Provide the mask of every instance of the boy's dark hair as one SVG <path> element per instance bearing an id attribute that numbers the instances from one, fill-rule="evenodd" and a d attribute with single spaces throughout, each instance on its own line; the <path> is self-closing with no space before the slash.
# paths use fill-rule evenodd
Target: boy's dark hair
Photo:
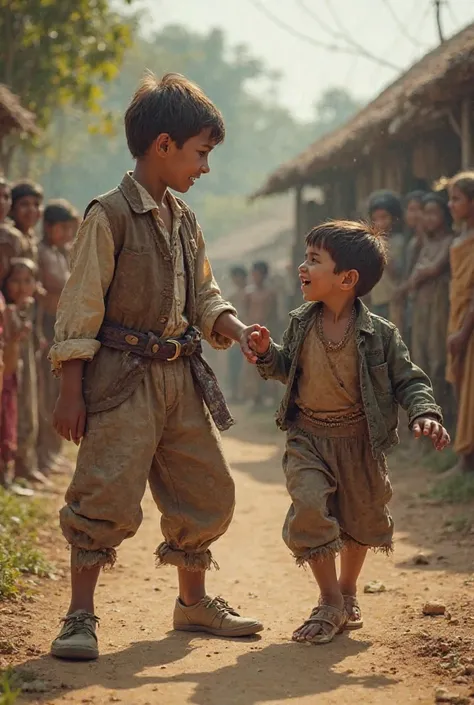
<path id="1" fill-rule="evenodd" d="M 74 208 L 67 200 L 63 199 L 50 200 L 45 207 L 43 215 L 44 225 L 54 225 L 58 223 L 64 223 L 73 221 L 77 219 L 78 215 L 77 211 Z"/>
<path id="2" fill-rule="evenodd" d="M 356 296 L 362 297 L 368 294 L 380 280 L 387 262 L 387 248 L 384 236 L 368 223 L 352 221 L 329 221 L 312 229 L 306 237 L 306 246 L 315 247 L 326 250 L 335 263 L 334 273 L 338 274 L 345 271 L 356 270 L 360 276 L 355 290 Z"/>
<path id="3" fill-rule="evenodd" d="M 234 266 L 230 269 L 230 273 L 232 277 L 239 277 L 246 278 L 247 276 L 247 271 L 244 267 L 240 266 Z"/>
<path id="4" fill-rule="evenodd" d="M 252 270 L 255 271 L 260 272 L 263 276 L 267 276 L 269 272 L 269 267 L 267 263 L 268 262 L 262 261 L 255 261 L 252 266 Z"/>
<path id="5" fill-rule="evenodd" d="M 33 181 L 28 179 L 23 180 L 15 183 L 12 188 L 11 192 L 12 202 L 12 206 L 14 206 L 16 201 L 22 198 L 32 196 L 37 198 L 42 201 L 44 196 L 42 187 L 38 184 Z"/>
<path id="6" fill-rule="evenodd" d="M 445 223 L 447 227 L 451 228 L 453 220 L 446 198 L 440 193 L 434 192 L 430 192 L 425 195 L 423 199 L 422 204 L 424 206 L 429 203 L 435 203 L 439 206 L 442 211 L 444 217 Z"/>
<path id="7" fill-rule="evenodd" d="M 152 72 L 147 72 L 142 79 L 125 113 L 125 128 L 127 143 L 132 156 L 136 158 L 145 156 L 151 144 L 162 133 L 167 133 L 180 149 L 188 139 L 199 134 L 202 130 L 209 128 L 211 141 L 217 145 L 225 139 L 225 129 L 222 114 L 198 86 L 180 74 L 172 73 L 166 74 L 160 81 Z"/>

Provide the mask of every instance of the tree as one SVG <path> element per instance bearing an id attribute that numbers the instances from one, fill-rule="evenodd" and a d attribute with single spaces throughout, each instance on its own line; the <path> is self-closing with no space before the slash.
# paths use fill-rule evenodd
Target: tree
<path id="1" fill-rule="evenodd" d="M 314 103 L 315 115 L 315 123 L 322 134 L 330 132 L 343 124 L 359 110 L 362 106 L 361 102 L 353 97 L 345 88 L 335 87 L 326 90 L 318 100 Z"/>
<path id="2" fill-rule="evenodd" d="M 212 29 L 203 35 L 173 24 L 144 39 L 137 30 L 132 47 L 128 50 L 117 77 L 104 87 L 103 107 L 114 119 L 115 135 L 96 135 L 87 130 L 88 115 L 80 111 L 63 111 L 55 118 L 52 145 L 48 159 L 41 158 L 41 172 L 37 174 L 48 192 L 54 196 L 65 196 L 82 208 L 95 194 L 107 191 L 131 164 L 123 133 L 123 112 L 145 68 L 151 69 L 159 76 L 170 71 L 182 73 L 198 83 L 223 112 L 226 125 L 226 140 L 210 155 L 211 173 L 186 195 L 186 200 L 196 209 L 208 239 L 219 236 L 238 226 L 249 211 L 245 199 L 278 165 L 297 154 L 320 135 L 345 118 L 357 103 L 341 89 L 336 89 L 320 101 L 315 120 L 308 125 L 298 121 L 287 108 L 281 106 L 275 98 L 279 77 L 259 60 L 252 56 L 244 46 L 229 47 L 223 31 Z"/>
<path id="3" fill-rule="evenodd" d="M 73 104 L 83 106 L 97 117 L 100 112 L 100 99 L 102 95 L 102 85 L 116 75 L 125 51 L 131 44 L 131 30 L 120 15 L 110 10 L 108 0 L 6 0 L 0 0 L 0 80 L 20 96 L 23 105 L 36 114 L 38 125 L 44 128 L 50 123 L 54 113 L 60 105 Z"/>

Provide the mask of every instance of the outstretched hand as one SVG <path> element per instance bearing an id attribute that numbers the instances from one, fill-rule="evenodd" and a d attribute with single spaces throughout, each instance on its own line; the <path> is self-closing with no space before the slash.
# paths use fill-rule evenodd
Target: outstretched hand
<path id="1" fill-rule="evenodd" d="M 451 439 L 447 431 L 439 422 L 432 418 L 428 417 L 418 417 L 413 424 L 413 431 L 415 438 L 430 437 L 436 450 L 440 451 L 450 444 Z"/>
<path id="2" fill-rule="evenodd" d="M 240 343 L 241 349 L 244 355 L 249 362 L 255 364 L 257 360 L 257 353 L 262 354 L 260 349 L 261 345 L 256 342 L 262 340 L 262 336 L 266 336 L 268 341 L 266 349 L 263 350 L 265 353 L 268 348 L 270 338 L 268 329 L 258 324 L 254 324 L 246 327 L 242 332 L 240 338 Z"/>
<path id="3" fill-rule="evenodd" d="M 260 327 L 260 330 L 252 333 L 250 337 L 250 346 L 253 351 L 259 355 L 264 355 L 268 351 L 270 344 L 270 334 L 269 330 L 265 327 Z"/>

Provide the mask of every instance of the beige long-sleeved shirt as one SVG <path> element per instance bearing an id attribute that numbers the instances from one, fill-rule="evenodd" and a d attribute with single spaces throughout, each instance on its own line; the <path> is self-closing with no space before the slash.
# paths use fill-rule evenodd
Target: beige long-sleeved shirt
<path id="1" fill-rule="evenodd" d="M 114 275 L 115 266 L 114 241 L 109 221 L 103 207 L 97 203 L 92 208 L 78 231 L 71 253 L 71 275 L 63 290 L 58 307 L 55 331 L 55 342 L 49 355 L 53 370 L 59 370 L 63 362 L 74 359 L 91 360 L 100 348 L 100 342 L 96 339 L 105 316 L 105 298 Z M 171 208 L 173 225 L 171 236 L 161 219 L 157 205 L 145 189 L 135 181 L 145 208 L 152 211 L 158 228 L 170 247 L 174 262 L 174 298 L 172 310 L 164 333 L 164 337 L 181 336 L 189 325 L 185 315 L 186 297 L 186 284 L 184 258 L 179 233 L 183 211 L 176 199 L 168 192 L 168 201 Z M 207 257 L 202 232 L 198 228 L 196 264 L 195 268 L 197 299 L 197 321 L 205 339 L 215 348 L 226 349 L 232 345 L 232 341 L 214 332 L 215 321 L 224 312 L 236 313 L 233 307 L 222 298 Z"/>

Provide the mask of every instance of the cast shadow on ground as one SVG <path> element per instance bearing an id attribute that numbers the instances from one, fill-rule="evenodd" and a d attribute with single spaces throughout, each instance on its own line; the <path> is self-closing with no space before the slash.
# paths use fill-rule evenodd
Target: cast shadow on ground
<path id="1" fill-rule="evenodd" d="M 227 702 L 236 705 L 251 705 L 268 701 L 322 694 L 343 687 L 357 686 L 369 689 L 382 688 L 394 683 L 394 679 L 374 674 L 354 675 L 352 671 L 335 671 L 334 667 L 348 657 L 354 656 L 370 648 L 370 642 L 356 640 L 345 634 L 329 645 L 322 647 L 285 643 L 272 644 L 259 649 L 259 640 L 249 640 L 249 650 L 238 657 L 236 663 L 219 668 L 213 667 L 212 655 L 224 640 L 172 632 L 160 640 L 134 643 L 121 651 L 104 655 L 96 662 L 82 663 L 54 661 L 53 672 L 51 658 L 46 656 L 26 661 L 19 667 L 34 673 L 39 680 L 48 676 L 49 693 L 25 695 L 24 702 L 47 703 L 53 696 L 52 692 L 64 688 L 63 692 L 78 691 L 95 685 L 116 692 L 123 699 L 128 696 L 127 702 L 133 702 L 131 693 L 124 693 L 148 684 L 157 689 L 156 697 L 160 699 L 160 685 L 189 683 L 195 686 L 189 701 L 197 705 L 222 705 Z M 203 641 L 210 654 L 208 671 L 193 672 L 192 661 L 183 662 L 179 675 L 167 676 L 165 666 L 191 658 L 193 650 L 203 647 Z M 157 669 L 156 675 L 140 675 L 151 669 Z"/>

